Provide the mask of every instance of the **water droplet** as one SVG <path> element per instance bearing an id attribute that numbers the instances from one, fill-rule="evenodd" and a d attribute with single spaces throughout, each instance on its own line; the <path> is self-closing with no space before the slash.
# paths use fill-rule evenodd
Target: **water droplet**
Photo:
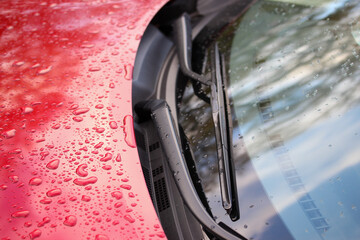
<path id="1" fill-rule="evenodd" d="M 114 204 L 114 207 L 117 208 L 121 207 L 123 204 L 124 203 L 118 202 Z"/>
<path id="2" fill-rule="evenodd" d="M 119 153 L 116 157 L 116 161 L 119 162 L 121 162 L 121 155 Z"/>
<path id="3" fill-rule="evenodd" d="M 100 142 L 93 147 L 95 148 L 101 148 L 104 143 L 102 142 Z"/>
<path id="4" fill-rule="evenodd" d="M 101 109 L 105 106 L 102 104 L 98 104 L 94 107 L 97 109 Z"/>
<path id="5" fill-rule="evenodd" d="M 165 238 L 166 236 L 164 232 L 159 233 L 155 234 L 160 238 Z"/>
<path id="6" fill-rule="evenodd" d="M 62 192 L 61 189 L 57 188 L 55 189 L 53 189 L 47 192 L 46 195 L 49 197 L 54 197 L 60 195 L 61 195 Z"/>
<path id="7" fill-rule="evenodd" d="M 123 184 L 119 186 L 124 189 L 129 190 L 131 189 L 131 186 L 127 184 Z"/>
<path id="8" fill-rule="evenodd" d="M 104 165 L 102 168 L 105 170 L 111 170 L 112 169 L 111 165 Z"/>
<path id="9" fill-rule="evenodd" d="M 77 221 L 77 219 L 74 215 L 70 215 L 65 217 L 65 221 L 63 223 L 64 225 L 72 227 L 76 225 Z"/>
<path id="10" fill-rule="evenodd" d="M 23 151 L 19 148 L 17 148 L 12 150 L 11 150 L 7 153 L 12 154 L 19 154 Z"/>
<path id="11" fill-rule="evenodd" d="M 89 111 L 91 109 L 87 108 L 79 108 L 77 109 L 72 112 L 74 115 L 78 115 L 83 114 Z"/>
<path id="12" fill-rule="evenodd" d="M 16 132 L 16 130 L 14 129 L 10 129 L 12 130 L 9 130 L 3 133 L 2 135 L 6 138 L 9 139 L 7 138 L 11 138 L 15 136 Z"/>
<path id="13" fill-rule="evenodd" d="M 40 237 L 42 232 L 40 231 L 42 230 L 36 229 L 35 230 L 30 233 L 29 232 L 30 239 L 34 239 Z"/>
<path id="14" fill-rule="evenodd" d="M 118 127 L 117 123 L 115 121 L 111 121 L 109 122 L 110 128 L 114 129 L 117 129 Z"/>
<path id="15" fill-rule="evenodd" d="M 59 159 L 56 159 L 51 161 L 45 166 L 49 169 L 54 170 L 58 168 L 60 162 Z"/>
<path id="16" fill-rule="evenodd" d="M 88 69 L 90 70 L 88 71 L 93 72 L 99 71 L 102 69 L 99 67 L 92 67 Z"/>
<path id="17" fill-rule="evenodd" d="M 43 160 L 51 153 L 48 151 L 42 151 L 44 152 L 40 152 L 41 160 Z"/>
<path id="18" fill-rule="evenodd" d="M 105 130 L 105 128 L 97 128 L 94 130 L 98 133 L 103 133 Z"/>
<path id="19" fill-rule="evenodd" d="M 49 204 L 53 201 L 52 200 L 48 198 L 43 198 L 45 199 L 42 199 L 41 198 L 40 203 L 45 204 Z"/>
<path id="20" fill-rule="evenodd" d="M 108 236 L 101 234 L 99 234 L 95 236 L 95 240 L 109 240 Z"/>
<path id="21" fill-rule="evenodd" d="M 109 86 L 109 88 L 115 88 L 115 84 L 114 83 L 110 83 Z"/>
<path id="22" fill-rule="evenodd" d="M 46 224 L 50 222 L 50 218 L 48 217 L 44 217 L 42 221 L 38 223 L 38 227 L 42 227 Z"/>
<path id="23" fill-rule="evenodd" d="M 32 66 L 30 67 L 33 69 L 41 66 L 39 65 L 41 64 L 37 63 Z"/>
<path id="24" fill-rule="evenodd" d="M 37 186 L 41 184 L 42 183 L 42 179 L 38 177 L 35 177 L 29 180 L 29 185 Z"/>
<path id="25" fill-rule="evenodd" d="M 83 195 L 81 199 L 82 201 L 89 202 L 91 199 L 89 196 Z"/>
<path id="26" fill-rule="evenodd" d="M 131 223 L 134 223 L 135 222 L 135 218 L 134 220 L 129 214 L 125 214 L 127 215 L 124 215 L 124 219 Z"/>
<path id="27" fill-rule="evenodd" d="M 95 176 L 87 178 L 86 179 L 82 179 L 78 178 L 73 181 L 76 185 L 83 186 L 90 185 L 88 184 L 93 184 L 97 182 L 97 177 L 93 177 Z"/>
<path id="28" fill-rule="evenodd" d="M 81 117 L 73 117 L 73 119 L 75 122 L 79 122 L 83 121 L 83 118 Z"/>
<path id="29" fill-rule="evenodd" d="M 25 222 L 24 225 L 25 227 L 29 227 L 33 225 L 32 224 L 31 222 Z"/>
<path id="30" fill-rule="evenodd" d="M 19 181 L 19 177 L 15 175 L 12 175 L 8 177 L 13 183 L 17 183 Z"/>
<path id="31" fill-rule="evenodd" d="M 70 106 L 69 110 L 74 110 L 78 108 L 80 106 L 78 104 L 74 104 Z"/>
<path id="32" fill-rule="evenodd" d="M 13 218 L 22 218 L 20 217 L 24 218 L 28 216 L 30 212 L 25 210 L 26 211 L 20 211 L 16 212 L 11 215 Z"/>
<path id="33" fill-rule="evenodd" d="M 45 74 L 51 71 L 52 70 L 52 66 L 50 66 L 44 69 L 39 70 L 38 73 L 40 75 Z"/>
<path id="34" fill-rule="evenodd" d="M 123 196 L 123 194 L 119 191 L 114 191 L 116 192 L 112 192 L 111 195 L 113 197 L 117 199 L 118 200 L 120 200 Z"/>
<path id="35" fill-rule="evenodd" d="M 30 107 L 26 107 L 24 108 L 23 109 L 23 114 L 27 114 L 33 112 L 34 109 Z"/>
<path id="36" fill-rule="evenodd" d="M 104 157 L 99 159 L 101 160 L 99 161 L 106 162 L 112 159 L 112 154 L 110 153 L 106 153 Z"/>
<path id="37" fill-rule="evenodd" d="M 26 63 L 23 61 L 17 61 L 19 62 L 15 62 L 14 65 L 17 66 L 21 66 Z"/>
<path id="38" fill-rule="evenodd" d="M 136 143 L 133 126 L 133 117 L 130 115 L 126 115 L 124 118 L 123 122 L 124 122 L 123 130 L 125 135 L 125 141 L 127 144 L 129 146 L 133 148 L 137 147 L 136 146 Z"/>
<path id="39" fill-rule="evenodd" d="M 130 80 L 132 79 L 133 71 L 133 66 L 131 64 L 127 64 L 125 65 L 124 66 L 125 72 L 125 76 L 124 76 L 126 80 Z"/>
<path id="40" fill-rule="evenodd" d="M 0 190 L 3 191 L 7 189 L 8 188 L 7 185 L 3 184 L 0 185 Z"/>
<path id="41" fill-rule="evenodd" d="M 81 177 L 85 177 L 89 174 L 88 173 L 85 169 L 88 167 L 87 164 L 81 164 L 81 166 L 80 164 L 76 170 L 76 174 Z"/>

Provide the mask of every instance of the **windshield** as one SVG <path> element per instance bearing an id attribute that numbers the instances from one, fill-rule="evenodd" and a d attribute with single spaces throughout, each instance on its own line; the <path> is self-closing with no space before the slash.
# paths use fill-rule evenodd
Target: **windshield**
<path id="1" fill-rule="evenodd" d="M 233 136 L 236 174 L 240 207 L 240 220 L 232 222 L 221 207 L 214 134 L 211 124 L 210 111 L 206 103 L 196 98 L 191 87 L 185 89 L 180 110 L 180 123 L 189 139 L 194 152 L 197 170 L 211 210 L 217 221 L 222 221 L 246 237 L 252 239 L 360 239 L 360 190 L 360 149 L 359 145 L 360 123 L 360 89 L 359 85 L 360 67 L 359 62 L 360 46 L 360 5 L 357 1 L 335 0 L 312 1 L 308 0 L 289 0 L 265 1 L 256 2 L 243 14 L 221 31 L 216 39 L 221 52 L 225 55 L 228 84 L 233 116 L 234 128 Z"/>

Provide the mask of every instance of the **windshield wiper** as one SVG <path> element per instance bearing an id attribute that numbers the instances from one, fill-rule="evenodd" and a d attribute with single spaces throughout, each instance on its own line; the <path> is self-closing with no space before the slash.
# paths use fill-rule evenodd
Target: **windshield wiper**
<path id="1" fill-rule="evenodd" d="M 222 62 L 217 44 L 214 45 L 212 63 L 212 76 L 198 74 L 192 71 L 191 64 L 191 28 L 188 15 L 184 14 L 175 22 L 177 54 L 178 53 L 180 67 L 184 75 L 185 75 L 205 85 L 210 86 L 211 90 L 211 102 L 212 116 L 215 127 L 215 133 L 218 161 L 222 203 L 223 207 L 227 212 L 233 221 L 237 220 L 240 216 L 235 175 L 232 159 L 232 128 L 230 107 L 226 89 L 226 84 L 222 77 L 225 76 L 224 65 Z"/>
<path id="2" fill-rule="evenodd" d="M 222 204 L 224 208 L 228 213 L 230 217 L 233 221 L 239 219 L 239 209 L 235 173 L 232 160 L 233 159 L 232 146 L 232 125 L 230 107 L 227 91 L 226 81 L 224 81 L 225 72 L 224 65 L 224 57 L 220 55 L 217 43 L 215 43 L 213 48 L 212 67 L 212 72 L 213 74 L 211 86 L 211 105 L 213 122 L 214 122 L 217 151 L 218 159 L 220 184 L 222 199 Z"/>

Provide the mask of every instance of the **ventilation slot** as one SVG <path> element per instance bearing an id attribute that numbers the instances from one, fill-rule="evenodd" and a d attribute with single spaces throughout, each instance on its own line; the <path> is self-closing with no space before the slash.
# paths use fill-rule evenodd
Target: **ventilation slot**
<path id="1" fill-rule="evenodd" d="M 154 178 L 160 174 L 163 173 L 163 166 L 161 166 L 157 168 L 152 171 L 153 178 Z"/>
<path id="2" fill-rule="evenodd" d="M 144 167 L 142 167 L 143 174 L 145 179 L 148 190 L 151 198 L 153 202 L 154 202 L 152 190 L 151 184 L 150 173 L 148 169 Z"/>
<path id="3" fill-rule="evenodd" d="M 159 212 L 160 212 L 170 207 L 170 205 L 167 193 L 166 187 L 165 178 L 162 178 L 154 182 L 155 193 L 156 195 L 157 204 Z"/>
<path id="4" fill-rule="evenodd" d="M 155 143 L 149 146 L 149 152 L 151 152 L 159 148 L 160 147 L 160 143 L 158 142 Z"/>

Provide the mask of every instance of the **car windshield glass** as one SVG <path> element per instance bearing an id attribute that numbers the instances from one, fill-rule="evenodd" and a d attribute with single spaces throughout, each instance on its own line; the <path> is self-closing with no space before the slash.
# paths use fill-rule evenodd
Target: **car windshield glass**
<path id="1" fill-rule="evenodd" d="M 214 152 L 214 134 L 208 125 L 211 122 L 206 104 L 195 98 L 191 90 L 185 90 L 183 102 L 192 102 L 192 108 L 182 107 L 180 121 L 194 149 L 197 169 L 209 204 L 216 219 L 223 222 L 246 237 L 256 239 L 358 239 L 360 235 L 360 190 L 360 146 L 360 120 L 359 58 L 360 50 L 360 4 L 354 0 L 284 0 L 272 1 L 264 0 L 255 2 L 248 10 L 220 32 L 216 39 L 220 50 L 225 56 L 229 92 L 234 124 L 233 139 L 237 182 L 241 219 L 231 223 L 219 203 L 219 183 Z"/>

